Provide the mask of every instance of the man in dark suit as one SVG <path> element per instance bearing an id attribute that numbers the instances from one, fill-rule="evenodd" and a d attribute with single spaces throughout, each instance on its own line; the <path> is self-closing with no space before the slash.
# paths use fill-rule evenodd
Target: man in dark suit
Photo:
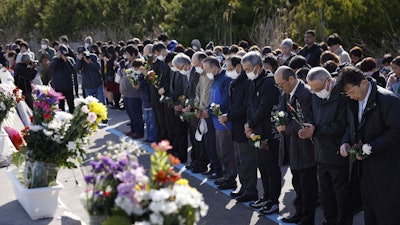
<path id="1" fill-rule="evenodd" d="M 308 127 L 304 128 L 299 131 L 299 137 L 303 139 L 307 139 L 312 137 L 315 142 L 315 158 L 318 165 L 318 175 L 325 220 L 324 224 L 329 225 L 345 225 L 352 224 L 352 220 L 351 211 L 347 209 L 350 195 L 349 170 L 349 163 L 348 159 L 341 157 L 338 151 L 340 146 L 341 141 L 346 129 L 346 116 L 347 100 L 346 95 L 342 93 L 341 88 L 337 83 L 336 79 L 331 77 L 330 73 L 325 69 L 321 67 L 314 67 L 309 72 L 307 76 L 307 81 L 311 89 L 315 93 L 312 97 L 312 103 L 313 115 L 315 124 L 308 124 Z"/>
<path id="2" fill-rule="evenodd" d="M 303 56 L 307 59 L 307 63 L 312 67 L 319 66 L 320 64 L 320 56 L 322 52 L 322 50 L 319 45 L 315 42 L 315 38 L 316 34 L 314 30 L 309 30 L 305 32 L 304 37 L 305 45 L 299 53 L 299 55 Z"/>
<path id="3" fill-rule="evenodd" d="M 344 91 L 350 98 L 347 110 L 348 124 L 347 129 L 340 148 L 341 155 L 345 157 L 349 155 L 350 146 L 360 142 L 363 144 L 363 153 L 357 154 L 353 170 L 358 171 L 360 182 L 359 190 L 364 207 L 364 217 L 366 225 L 392 225 L 399 224 L 400 206 L 400 118 L 400 101 L 393 93 L 382 88 L 376 85 L 375 81 L 369 78 L 365 78 L 362 72 L 357 67 L 347 67 L 342 70 L 339 78 Z"/>
<path id="4" fill-rule="evenodd" d="M 285 132 L 288 138 L 287 142 L 281 142 L 280 149 L 280 161 L 282 162 L 285 157 L 285 146 L 288 150 L 288 156 L 290 168 L 293 175 L 292 184 L 297 195 L 294 204 L 297 212 L 291 217 L 281 219 L 285 222 L 297 223 L 300 225 L 307 225 L 314 224 L 315 214 L 315 209 L 317 201 L 318 190 L 317 177 L 317 168 L 314 159 L 314 147 L 312 139 L 300 139 L 298 131 L 308 125 L 304 123 L 314 124 L 313 119 L 311 102 L 312 94 L 302 81 L 296 78 L 295 73 L 290 67 L 282 66 L 275 73 L 275 81 L 277 86 L 285 92 L 280 98 L 278 110 L 287 112 L 291 121 L 287 124 L 276 127 L 279 132 Z"/>
<path id="5" fill-rule="evenodd" d="M 260 135 L 262 140 L 267 142 L 258 148 L 252 146 L 253 150 L 257 152 L 257 165 L 260 171 L 264 192 L 264 197 L 249 205 L 258 209 L 259 207 L 261 212 L 268 214 L 279 211 L 279 203 L 278 199 L 280 195 L 281 187 L 281 175 L 278 163 L 279 149 L 279 143 L 275 138 L 273 131 L 273 125 L 271 122 L 271 113 L 278 103 L 279 91 L 275 86 L 273 74 L 264 70 L 261 55 L 257 52 L 251 51 L 242 58 L 241 64 L 247 76 L 251 81 L 248 93 L 247 116 L 247 120 L 245 126 L 245 132 L 248 139 L 255 135 Z"/>

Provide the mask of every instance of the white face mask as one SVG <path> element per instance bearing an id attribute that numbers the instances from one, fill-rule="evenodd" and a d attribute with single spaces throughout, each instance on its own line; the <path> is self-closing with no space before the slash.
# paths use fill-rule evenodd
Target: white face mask
<path id="1" fill-rule="evenodd" d="M 157 56 L 157 59 L 161 61 L 164 61 L 165 60 L 165 56 L 161 55 Z"/>
<path id="2" fill-rule="evenodd" d="M 200 67 L 195 67 L 196 72 L 200 74 L 203 73 L 204 69 Z"/>
<path id="3" fill-rule="evenodd" d="M 257 67 L 255 67 L 252 72 L 246 73 L 247 77 L 251 80 L 254 80 L 259 76 L 254 73 L 254 72 L 256 68 Z"/>
<path id="4" fill-rule="evenodd" d="M 90 45 L 89 43 L 84 43 L 85 48 L 87 49 L 91 46 Z"/>
<path id="5" fill-rule="evenodd" d="M 233 70 L 231 71 L 226 71 L 226 76 L 231 78 L 232 79 L 237 79 L 237 78 L 239 75 L 240 74 L 235 71 L 237 70 Z"/>
<path id="6" fill-rule="evenodd" d="M 367 77 L 371 77 L 372 76 L 374 72 L 372 71 L 368 71 L 370 72 L 364 72 L 364 76 Z"/>
<path id="7" fill-rule="evenodd" d="M 322 99 L 326 99 L 330 97 L 330 92 L 327 90 L 326 89 L 328 85 L 328 81 L 327 84 L 326 84 L 324 89 L 320 91 L 315 93 L 318 97 Z"/>
<path id="8" fill-rule="evenodd" d="M 170 68 L 171 70 L 175 72 L 179 70 L 174 66 Z"/>
<path id="9" fill-rule="evenodd" d="M 212 73 L 208 73 L 205 75 L 209 78 L 207 79 L 213 80 L 214 79 L 214 75 Z"/>
<path id="10" fill-rule="evenodd" d="M 182 70 L 179 71 L 182 75 L 187 76 L 188 76 L 190 71 L 187 71 L 182 69 Z"/>
<path id="11" fill-rule="evenodd" d="M 138 75 L 142 73 L 141 72 L 140 70 L 133 70 L 134 73 Z"/>
<path id="12" fill-rule="evenodd" d="M 41 48 L 44 49 L 48 48 L 47 47 L 47 45 L 45 44 L 41 44 Z"/>

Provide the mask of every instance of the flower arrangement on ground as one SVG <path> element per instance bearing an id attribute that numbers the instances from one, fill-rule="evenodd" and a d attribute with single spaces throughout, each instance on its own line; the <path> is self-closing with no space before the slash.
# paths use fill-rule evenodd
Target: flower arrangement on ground
<path id="1" fill-rule="evenodd" d="M 190 187 L 186 179 L 181 178 L 180 174 L 174 171 L 173 164 L 178 163 L 180 161 L 166 152 L 171 148 L 169 141 L 163 141 L 157 144 L 153 143 L 152 147 L 156 152 L 150 156 L 151 164 L 150 175 L 147 177 L 143 168 L 139 165 L 136 157 L 129 153 L 123 151 L 113 158 L 111 156 L 102 156 L 99 162 L 92 163 L 92 173 L 85 177 L 89 187 L 98 187 L 89 191 L 89 196 L 94 196 L 100 199 L 100 207 L 107 206 L 107 215 L 111 215 L 103 224 L 107 225 L 116 224 L 124 225 L 137 224 L 166 225 L 179 224 L 192 225 L 199 221 L 200 217 L 206 215 L 208 207 L 204 202 L 202 194 L 195 189 Z M 101 175 L 103 181 L 99 181 L 93 173 Z M 109 208 L 110 202 L 114 199 L 114 205 Z M 108 177 L 114 177 L 113 181 L 110 180 L 106 181 Z M 97 211 L 99 214 L 103 209 L 102 209 Z"/>
<path id="2" fill-rule="evenodd" d="M 2 124 L 2 123 L 7 116 L 8 112 L 16 105 L 16 96 L 14 92 L 14 87 L 10 85 L 4 84 L 0 84 L 0 124 Z"/>
<path id="3" fill-rule="evenodd" d="M 58 110 L 58 104 L 59 100 L 65 98 L 61 94 L 56 92 L 51 88 L 47 86 L 36 86 L 33 91 L 35 100 L 34 103 L 33 115 L 31 121 L 32 125 L 25 128 L 22 132 L 26 145 L 22 147 L 20 151 L 14 153 L 13 161 L 16 165 L 20 165 L 21 158 L 26 160 L 25 170 L 32 170 L 29 166 L 31 162 L 38 162 L 50 165 L 56 168 L 62 167 L 71 168 L 76 167 L 76 163 L 81 163 L 86 154 L 85 146 L 88 142 L 88 136 L 98 129 L 98 124 L 107 117 L 106 107 L 95 98 L 90 96 L 84 99 L 82 98 L 75 99 L 75 112 L 72 114 Z M 25 184 L 31 188 L 41 187 L 49 185 L 47 182 L 29 185 Z M 25 177 L 30 177 L 30 175 L 25 175 Z"/>

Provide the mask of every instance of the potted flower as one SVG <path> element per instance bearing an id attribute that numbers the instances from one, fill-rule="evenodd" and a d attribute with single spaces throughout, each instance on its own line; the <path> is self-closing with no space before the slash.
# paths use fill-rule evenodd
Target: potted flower
<path id="1" fill-rule="evenodd" d="M 105 222 L 95 223 L 90 223 L 108 225 L 117 224 L 121 225 L 142 224 L 155 224 L 166 225 L 179 224 L 192 225 L 197 223 L 201 216 L 205 216 L 208 210 L 208 206 L 204 202 L 202 194 L 195 189 L 190 187 L 186 179 L 181 178 L 180 173 L 175 172 L 173 168 L 174 164 L 179 163 L 179 160 L 166 152 L 171 148 L 169 141 L 163 141 L 157 144 L 151 144 L 155 152 L 150 158 L 151 164 L 149 178 L 145 174 L 145 170 L 137 163 L 137 159 L 131 153 L 113 154 L 118 156 L 114 158 L 102 156 L 98 162 L 92 162 L 92 172 L 84 178 L 88 182 L 89 199 L 100 199 L 100 207 L 94 207 L 93 203 L 88 205 L 93 207 L 88 208 L 89 213 L 94 213 L 89 210 L 98 209 L 107 205 L 107 216 L 109 217 Z M 107 174 L 112 174 L 113 179 L 113 183 L 103 182 Z M 103 174 L 103 179 L 98 179 L 93 174 Z M 109 208 L 111 200 L 114 200 L 112 208 Z M 101 167 L 104 173 L 97 169 Z M 98 166 L 104 164 L 106 162 L 107 166 Z M 114 168 L 112 170 L 104 168 Z"/>
<path id="2" fill-rule="evenodd" d="M 72 168 L 76 167 L 76 163 L 81 163 L 86 153 L 84 147 L 88 142 L 88 136 L 92 133 L 97 130 L 99 122 L 107 118 L 106 107 L 95 98 L 91 97 L 75 99 L 75 112 L 72 114 L 58 110 L 58 101 L 64 98 L 61 94 L 56 92 L 51 87 L 38 85 L 33 89 L 34 97 L 34 108 L 30 126 L 23 129 L 22 134 L 26 144 L 20 150 L 13 154 L 13 163 L 18 166 L 23 165 L 23 182 L 15 185 L 26 187 L 28 189 L 35 189 L 57 185 L 56 180 L 59 167 Z M 13 170 L 8 173 L 12 181 L 20 181 L 18 174 Z M 21 202 L 19 194 L 16 191 L 17 199 Z M 32 210 L 26 208 L 23 204 L 26 211 Z M 13 180 L 12 176 L 18 178 Z M 36 191 L 31 191 L 30 194 Z"/>

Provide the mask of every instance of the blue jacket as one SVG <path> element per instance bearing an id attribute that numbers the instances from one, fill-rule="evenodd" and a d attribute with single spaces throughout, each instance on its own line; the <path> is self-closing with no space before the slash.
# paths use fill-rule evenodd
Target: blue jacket
<path id="1" fill-rule="evenodd" d="M 74 65 L 75 67 L 75 62 L 73 58 L 69 57 L 67 57 L 68 61 L 64 61 L 58 57 L 54 57 L 51 62 L 50 66 L 53 71 L 52 87 L 57 90 L 65 90 L 72 89 L 73 87 L 73 73 L 75 72 Z"/>
<path id="2" fill-rule="evenodd" d="M 82 83 L 83 87 L 89 89 L 93 89 L 98 87 L 103 84 L 102 78 L 100 72 L 100 66 L 101 68 L 100 62 L 98 58 L 95 54 L 91 54 L 89 55 L 90 59 L 90 63 L 88 65 L 83 59 L 81 60 L 77 60 L 76 66 L 76 70 L 82 72 Z"/>
<path id="3" fill-rule="evenodd" d="M 228 112 L 230 107 L 229 100 L 229 87 L 232 80 L 232 79 L 226 76 L 225 75 L 225 70 L 221 70 L 221 72 L 215 76 L 210 88 L 210 103 L 208 111 L 209 115 L 212 116 L 213 122 L 216 131 L 217 130 L 226 130 L 227 127 L 230 131 L 232 127 L 231 121 L 226 123 L 226 127 L 219 123 L 218 118 L 218 117 L 213 115 L 212 113 L 211 106 L 212 103 L 219 104 L 222 114 L 224 114 Z"/>

